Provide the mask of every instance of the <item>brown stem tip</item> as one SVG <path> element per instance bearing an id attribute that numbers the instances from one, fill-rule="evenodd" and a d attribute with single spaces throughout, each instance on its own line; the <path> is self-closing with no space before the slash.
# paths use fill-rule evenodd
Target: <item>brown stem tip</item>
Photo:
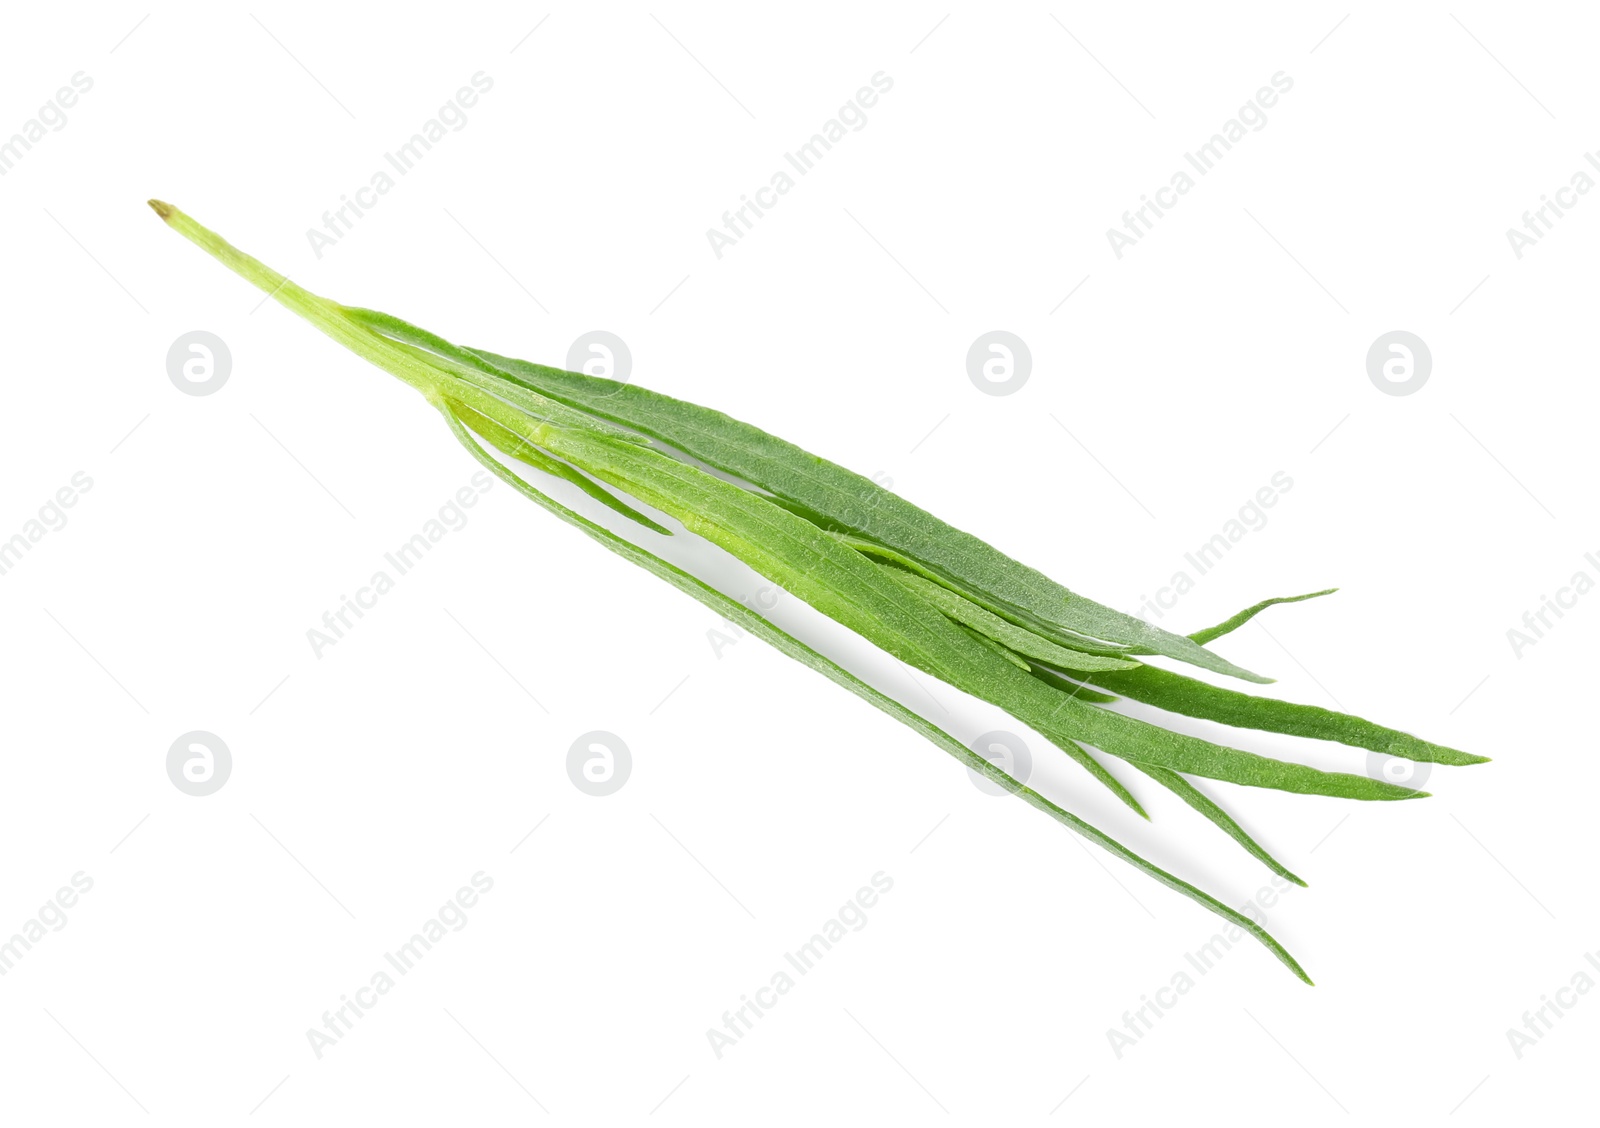
<path id="1" fill-rule="evenodd" d="M 156 199 L 150 199 L 148 202 L 149 206 L 164 220 L 168 219 L 174 210 L 171 205 Z"/>

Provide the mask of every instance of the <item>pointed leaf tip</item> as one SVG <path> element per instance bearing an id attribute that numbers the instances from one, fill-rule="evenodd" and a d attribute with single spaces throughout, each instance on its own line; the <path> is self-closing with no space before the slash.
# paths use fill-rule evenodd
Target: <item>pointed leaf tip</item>
<path id="1" fill-rule="evenodd" d="M 163 220 L 167 220 L 171 215 L 174 210 L 172 206 L 160 200 L 153 198 L 147 201 L 149 205 Z"/>

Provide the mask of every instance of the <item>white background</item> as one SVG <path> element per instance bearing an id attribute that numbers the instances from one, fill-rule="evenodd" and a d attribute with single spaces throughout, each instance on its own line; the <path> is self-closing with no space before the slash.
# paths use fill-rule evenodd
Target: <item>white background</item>
<path id="1" fill-rule="evenodd" d="M 10 936 L 80 870 L 95 885 L 0 981 L 0 1104 L 13 1124 L 677 1122 L 1014 1122 L 1045 1118 L 1493 1124 L 1586 1107 L 1600 1001 L 1587 995 L 1519 1060 L 1506 1038 L 1600 946 L 1592 889 L 1593 657 L 1600 598 L 1586 598 L 1518 658 L 1505 634 L 1600 550 L 1592 515 L 1594 278 L 1600 204 L 1585 198 L 1519 261 L 1504 233 L 1584 165 L 1596 137 L 1595 23 L 1577 6 L 923 6 L 312 5 L 27 6 L 6 14 L 0 135 L 10 135 L 79 70 L 94 86 L 0 181 L 7 351 L 0 534 L 13 535 L 80 470 L 94 485 L 0 583 L 6 729 L 0 808 L 0 934 Z M 715 652 L 714 616 L 499 486 L 339 643 L 316 658 L 305 635 L 468 481 L 475 467 L 413 392 L 338 348 L 165 229 L 143 203 L 167 198 L 320 294 L 405 315 L 457 341 L 561 365 L 578 334 L 601 327 L 629 342 L 637 383 L 725 409 L 865 473 L 1095 598 L 1132 612 L 1280 470 L 1294 488 L 1162 622 L 1189 632 L 1262 597 L 1340 585 L 1334 598 L 1274 611 L 1218 646 L 1292 699 L 1347 709 L 1496 759 L 1477 769 L 1434 769 L 1426 802 L 1369 805 L 1210 785 L 1311 887 L 1284 895 L 1269 923 L 1319 983 L 1307 989 L 1255 944 L 1238 945 L 1120 1058 L 1106 1036 L 1218 929 L 1216 920 L 1012 800 L 984 795 L 933 746 L 750 637 Z M 1134 782 L 1155 818 L 1143 825 L 1031 734 L 1035 783 L 1159 862 L 1242 905 L 1268 875 L 1187 808 Z M 1266 120 L 1120 261 L 1105 235 L 1280 70 L 1295 83 Z M 880 70 L 894 88 L 752 232 L 718 260 L 704 235 Z M 480 869 L 495 886 L 409 976 L 319 1061 L 306 1035 Z M 705 1036 L 880 869 L 894 890 L 720 1061 Z M 789 599 L 774 615 L 964 739 L 1014 723 L 869 651 Z M 381 203 L 319 259 L 305 236 L 479 70 L 494 87 Z M 568 746 L 590 729 L 617 733 L 633 753 L 633 776 L 610 798 L 587 797 L 566 776 Z M 1029 342 L 1034 371 L 1016 395 L 982 395 L 964 371 L 968 345 L 998 327 Z M 1367 379 L 1367 347 L 1395 328 L 1429 343 L 1434 371 L 1418 394 L 1386 396 Z M 211 797 L 186 796 L 166 776 L 168 745 L 199 728 L 228 743 L 233 774 Z M 216 395 L 183 395 L 166 375 L 168 346 L 194 328 L 228 343 L 233 372 Z M 1355 772 L 1364 752 L 1244 734 L 1245 747 Z M 671 550 L 743 598 L 758 578 L 680 543 Z"/>

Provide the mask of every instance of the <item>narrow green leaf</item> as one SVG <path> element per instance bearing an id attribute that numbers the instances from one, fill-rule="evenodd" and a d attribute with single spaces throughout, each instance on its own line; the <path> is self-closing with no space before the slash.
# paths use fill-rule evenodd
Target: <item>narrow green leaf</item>
<path id="1" fill-rule="evenodd" d="M 1360 775 L 1325 771 L 1238 750 L 1172 731 L 1104 709 L 1084 705 L 1062 693 L 1057 694 L 1071 707 L 1062 707 L 1060 719 L 1019 717 L 1049 736 L 1066 736 L 1131 762 L 1163 767 L 1191 776 L 1201 776 L 1227 782 L 1299 793 L 1371 801 L 1389 801 L 1428 797 L 1428 793 Z"/>
<path id="2" fill-rule="evenodd" d="M 354 309 L 350 314 L 385 335 L 459 359 L 460 352 L 470 353 L 520 385 L 658 439 L 706 463 L 822 515 L 844 529 L 899 551 L 969 591 L 983 595 L 990 611 L 1019 619 L 1037 633 L 1049 635 L 1052 628 L 1119 645 L 1135 645 L 1227 675 L 1254 681 L 1266 681 L 1184 638 L 1075 594 L 1038 571 L 1008 557 L 981 540 L 951 526 L 864 477 L 726 415 L 633 386 L 507 358 L 484 350 L 460 349 L 397 318 Z"/>
<path id="3" fill-rule="evenodd" d="M 894 549 L 832 527 L 832 521 L 780 497 L 770 496 L 774 503 L 829 531 L 835 538 L 862 554 L 938 585 L 960 596 L 968 602 L 1039 637 L 1080 653 L 1112 657 L 1128 654 L 1149 654 L 1153 651 L 1106 642 L 1073 632 L 1045 626 L 997 606 L 981 593 L 962 586 L 941 573 Z"/>
<path id="4" fill-rule="evenodd" d="M 1026 672 L 1032 672 L 1030 664 L 1019 655 L 991 637 L 957 620 L 962 629 L 981 644 L 998 654 L 1014 666 Z"/>
<path id="5" fill-rule="evenodd" d="M 1142 666 L 1137 669 L 1084 676 L 1096 687 L 1175 713 L 1236 727 L 1332 741 L 1409 760 L 1459 766 L 1488 762 L 1488 758 L 1444 747 L 1358 717 L 1319 707 L 1248 695 L 1152 666 Z"/>
<path id="6" fill-rule="evenodd" d="M 1364 800 L 1392 800 L 1425 797 L 1427 793 L 1364 776 L 1324 771 L 1217 745 L 1087 705 L 1025 676 L 941 616 L 927 617 L 924 604 L 826 531 L 761 496 L 650 449 L 576 429 L 523 419 L 514 407 L 476 388 L 457 385 L 453 394 L 553 454 L 670 515 L 897 658 L 1004 709 L 1072 753 L 1071 742 L 1087 744 L 1121 758 L 1222 781 L 1303 793 Z M 1137 811 L 1137 801 L 1100 769 L 1096 774 Z M 1140 673 L 1143 668 L 1096 676 L 1096 682 Z M 1096 771 L 1097 760 L 1083 765 Z"/>
<path id="7" fill-rule="evenodd" d="M 460 406 L 457 413 L 470 428 L 503 453 L 571 483 L 603 505 L 656 533 L 668 536 L 674 535 L 671 531 L 637 510 L 573 467 L 550 456 L 523 441 L 516 435 L 493 420 L 469 408 Z"/>
<path id="8" fill-rule="evenodd" d="M 900 569 L 884 566 L 885 572 L 946 615 L 1017 653 L 1058 668 L 1080 671 L 1108 671 L 1133 669 L 1140 664 L 1132 660 L 1099 656 L 1060 647 L 983 609 L 950 589 Z"/>
<path id="9" fill-rule="evenodd" d="M 522 437 L 682 522 L 686 528 L 718 545 L 801 599 L 906 663 L 1006 709 L 1026 722 L 1016 688 L 1040 685 L 942 616 L 927 614 L 927 605 L 875 565 L 822 530 L 760 496 L 652 450 L 557 427 L 542 427 Z M 522 435 L 515 410 L 470 387 L 457 387 L 451 394 Z M 1142 817 L 1144 811 L 1129 791 L 1096 760 L 1070 741 L 1059 745 Z M 1035 696 L 1033 713 L 1048 702 Z"/>
<path id="10" fill-rule="evenodd" d="M 1274 605 L 1299 602 L 1332 594 L 1339 589 L 1331 588 L 1320 591 L 1289 597 L 1269 598 L 1239 612 L 1228 619 L 1212 627 L 1195 632 L 1187 637 L 1198 643 L 1204 644 L 1235 630 L 1249 621 L 1264 610 Z"/>
<path id="11" fill-rule="evenodd" d="M 1225 747 L 1089 706 L 1017 670 L 941 615 L 928 616 L 926 605 L 869 561 L 811 523 L 753 493 L 655 451 L 600 435 L 526 419 L 517 408 L 467 383 L 457 383 L 448 393 L 538 446 L 676 519 L 811 605 L 899 659 L 1010 712 L 1074 756 L 1077 741 L 1122 758 L 1225 781 L 1303 793 L 1368 800 L 1421 798 L 1425 793 L 1362 776 L 1326 772 Z M 1133 796 L 1093 758 L 1079 761 L 1135 811 L 1143 813 Z"/>
<path id="12" fill-rule="evenodd" d="M 1220 828 L 1251 854 L 1275 873 L 1304 888 L 1306 883 L 1279 862 L 1247 833 L 1221 806 L 1207 796 L 1181 775 L 1168 769 L 1139 764 L 1134 765 L 1168 789 Z"/>
<path id="13" fill-rule="evenodd" d="M 1083 684 L 1069 679 L 1059 672 L 1043 666 L 1034 666 L 1033 674 L 1047 685 L 1062 690 L 1084 702 L 1100 704 L 1109 704 L 1119 700 L 1116 696 L 1091 689 Z"/>
<path id="14" fill-rule="evenodd" d="M 654 574 L 756 636 L 914 730 L 960 762 L 1103 849 L 1254 937 L 1303 982 L 1313 983 L 1289 952 L 1260 924 L 1128 849 L 1115 839 L 1032 790 L 934 724 L 874 688 L 832 660 L 784 632 L 762 616 L 687 573 L 544 495 L 483 450 L 446 406 L 442 410 L 457 439 L 483 465 L 538 505 L 580 530 L 611 551 Z"/>
<path id="15" fill-rule="evenodd" d="M 868 561 L 810 523 L 748 491 L 648 449 L 550 427 L 544 441 L 551 451 L 683 523 L 693 532 L 712 540 L 791 592 L 900 659 L 1010 712 L 1071 752 L 1070 742 L 1086 743 L 1118 757 L 1244 785 L 1365 800 L 1389 800 L 1424 797 L 1423 792 L 1363 776 L 1329 772 L 1229 748 L 1089 706 L 1023 675 L 942 617 L 925 615 L 926 605 Z M 1121 671 L 1097 677 L 1123 677 L 1139 671 Z"/>

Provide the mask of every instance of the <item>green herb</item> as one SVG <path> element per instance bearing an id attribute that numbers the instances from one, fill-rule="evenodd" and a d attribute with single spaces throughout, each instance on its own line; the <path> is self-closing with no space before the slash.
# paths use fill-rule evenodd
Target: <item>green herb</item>
<path id="1" fill-rule="evenodd" d="M 1039 572 L 1009 558 L 982 541 L 947 524 L 864 477 L 719 412 L 625 385 L 506 358 L 482 350 L 461 350 L 397 318 L 371 311 L 352 311 L 362 322 L 379 332 L 461 360 L 465 354 L 481 358 L 497 375 L 638 431 L 786 500 L 797 512 L 820 515 L 828 527 L 860 535 L 915 562 L 971 594 L 980 605 L 1032 627 L 1036 633 L 1066 645 L 1097 640 L 1112 647 L 1135 647 L 1250 680 L 1266 681 L 1203 649 L 1197 643 L 1076 595 Z"/>
<path id="2" fill-rule="evenodd" d="M 1313 597 L 1268 600 L 1192 637 L 1169 633 L 1081 597 L 868 480 L 726 415 L 638 388 L 463 348 L 388 314 L 347 307 L 307 292 L 167 204 L 151 203 L 169 225 L 343 345 L 411 385 L 444 415 L 453 433 L 472 455 L 534 502 L 908 725 L 967 765 L 1096 843 L 1252 934 L 1307 983 L 1304 971 L 1261 926 L 1135 854 L 1006 774 L 945 732 L 705 583 L 544 495 L 483 449 L 478 438 L 510 457 L 574 484 L 596 501 L 656 534 L 672 534 L 617 493 L 670 517 L 903 662 L 1003 709 L 1043 735 L 1141 816 L 1140 803 L 1091 750 L 1120 758 L 1173 792 L 1275 872 L 1303 885 L 1188 777 L 1360 800 L 1412 799 L 1426 794 L 1362 775 L 1323 771 L 1202 740 L 1102 708 L 1118 694 L 1168 710 L 1248 728 L 1318 737 L 1419 760 L 1465 765 L 1483 760 L 1340 713 L 1245 695 L 1140 662 L 1137 657 L 1159 655 L 1250 681 L 1266 681 L 1204 648 L 1269 606 Z M 687 463 L 684 454 L 740 480 L 730 482 Z"/>

